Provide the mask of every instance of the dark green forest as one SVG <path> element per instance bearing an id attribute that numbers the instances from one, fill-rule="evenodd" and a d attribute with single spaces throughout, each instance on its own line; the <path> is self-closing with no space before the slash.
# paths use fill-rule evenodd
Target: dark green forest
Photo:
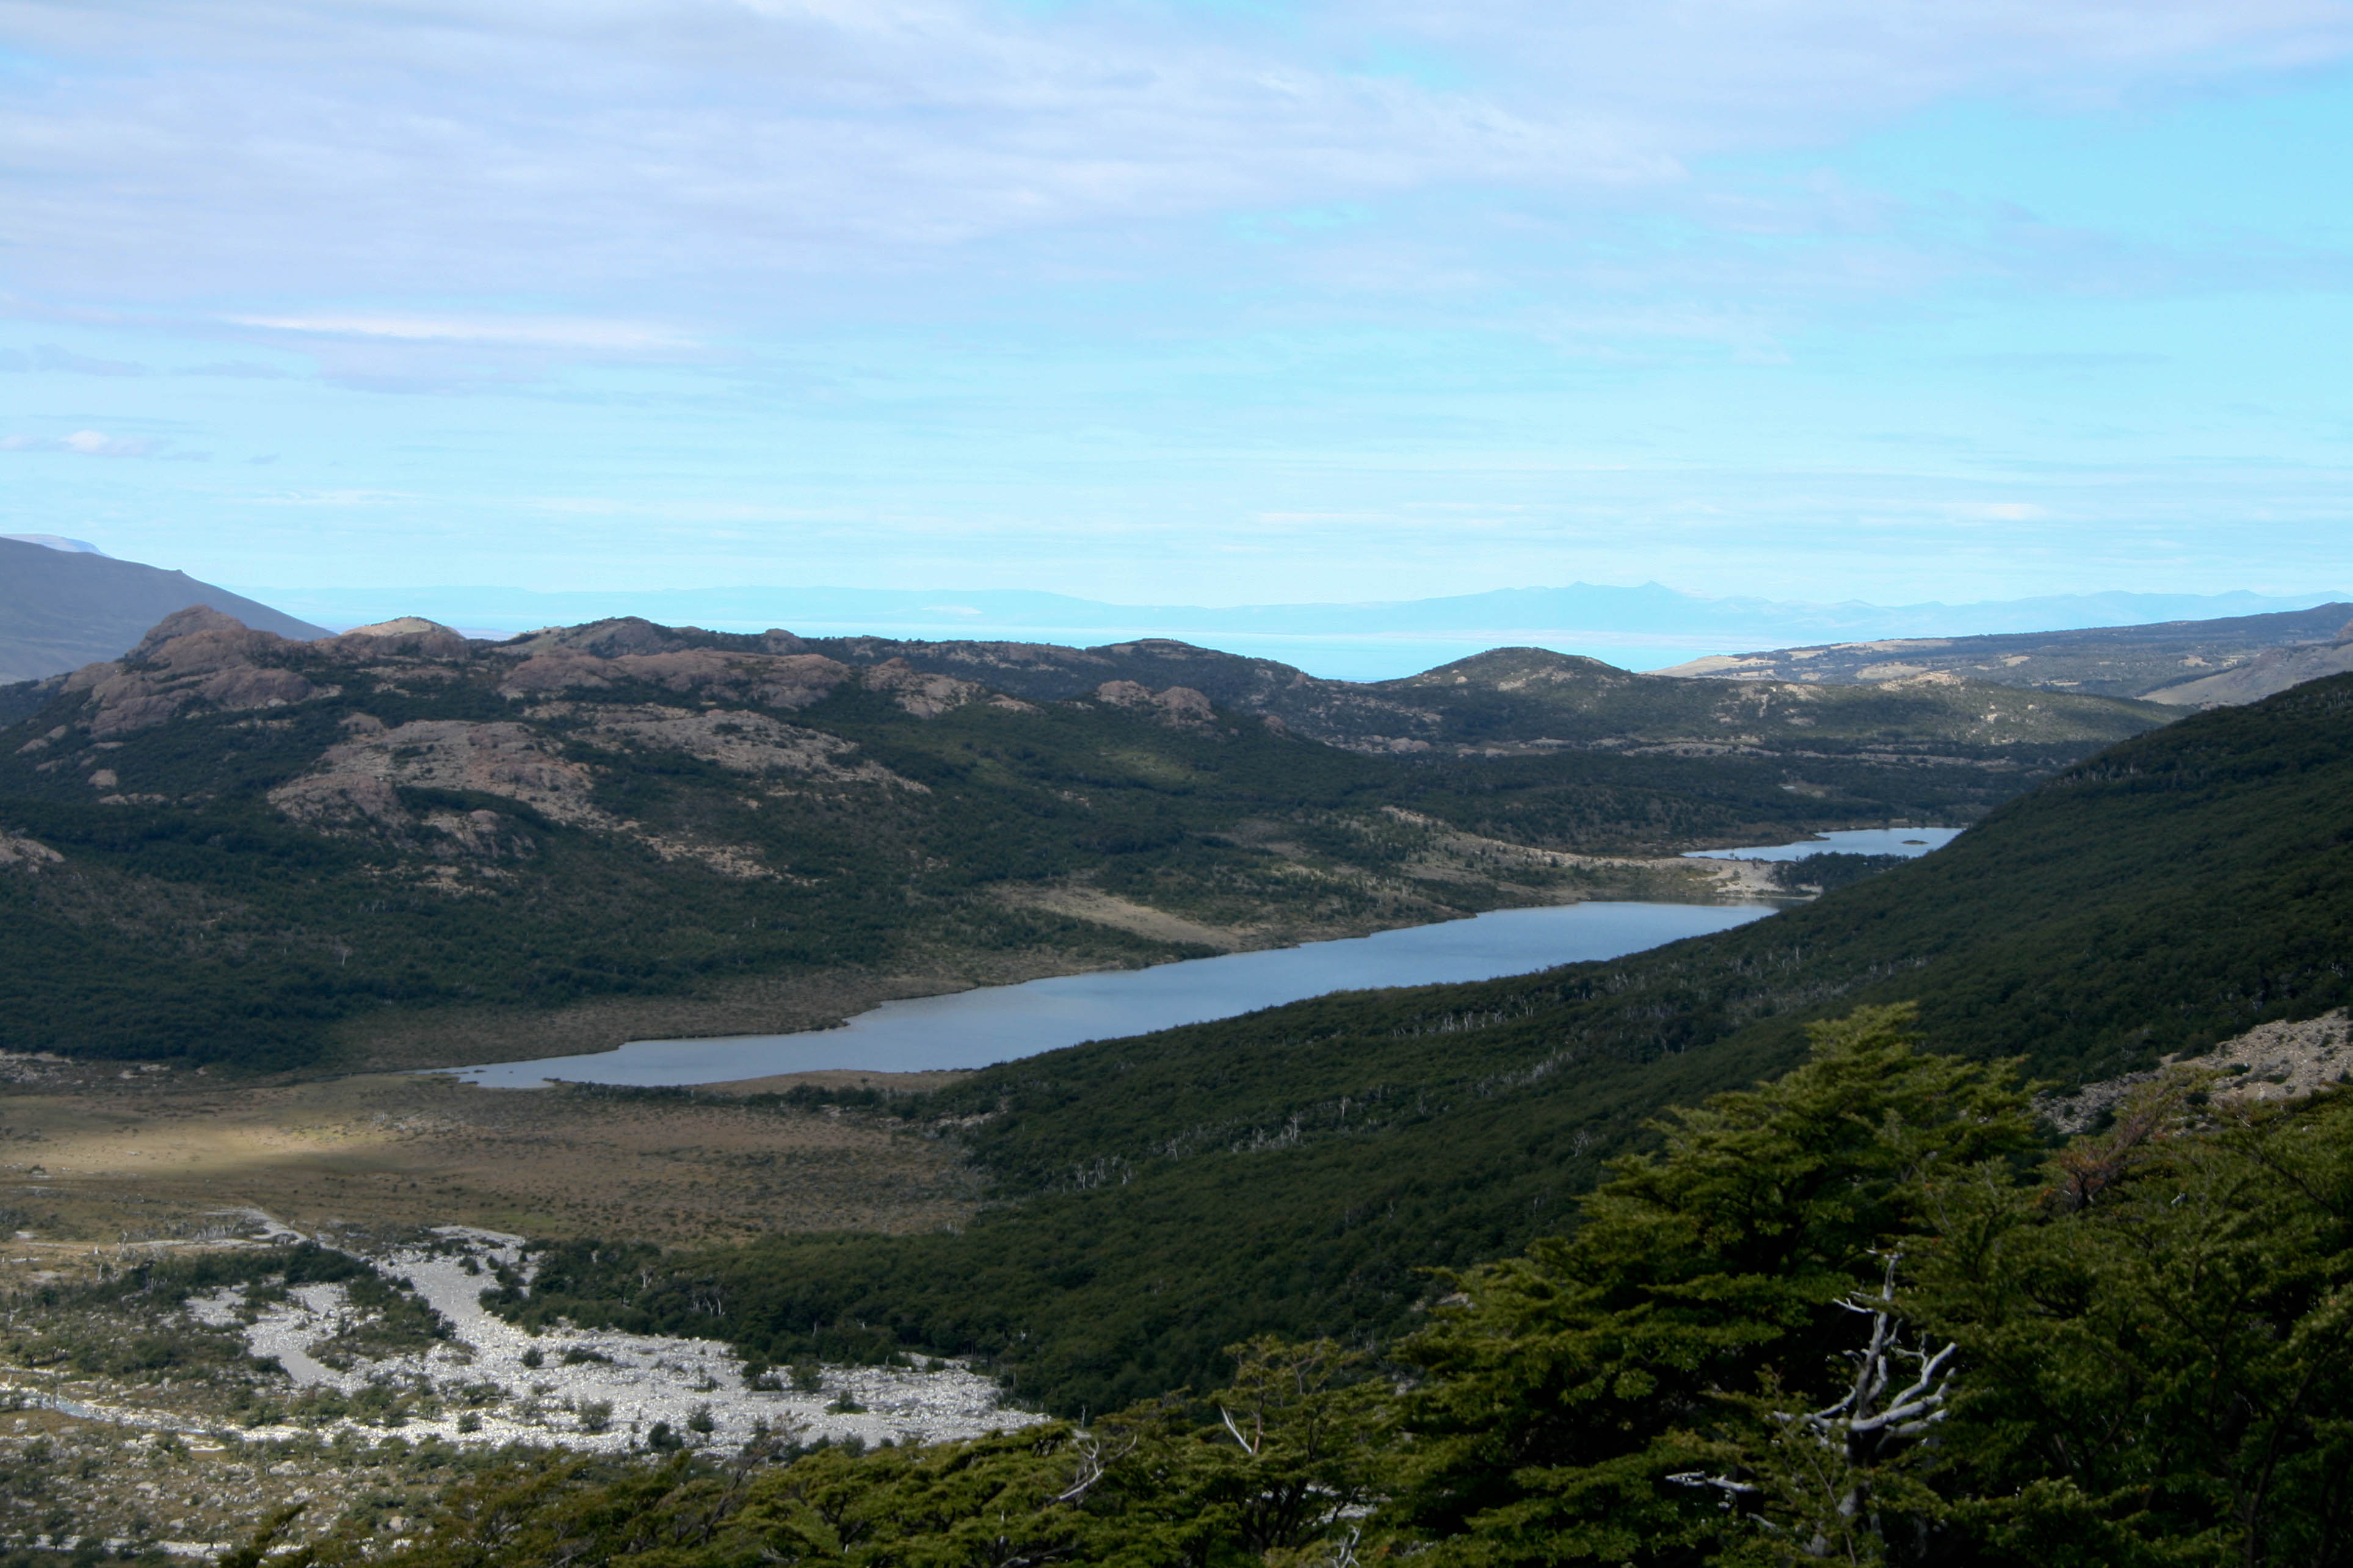
<path id="1" fill-rule="evenodd" d="M 2108 750 L 1996 812 L 1942 851 L 1744 928 L 1616 960 L 1488 983 L 1335 996 L 1137 1039 L 1090 1044 L 994 1068 L 898 1112 L 964 1141 L 998 1200 L 962 1234 L 779 1237 L 741 1247 L 665 1258 L 620 1243 L 555 1247 L 522 1315 L 725 1334 L 763 1361 L 884 1355 L 896 1346 L 986 1357 L 1025 1395 L 1073 1416 L 1213 1379 L 1223 1347 L 1263 1331 L 1380 1346 L 1416 1324 L 1432 1292 L 1428 1268 L 1473 1266 L 1558 1229 L 1612 1156 L 1645 1146 L 1658 1112 L 1788 1068 L 1801 1056 L 1806 1024 L 1863 1005 L 1915 1003 L 1936 1047 L 1975 1059 L 2020 1057 L 2039 1079 L 2069 1085 L 2140 1069 L 2274 1019 L 2311 1016 L 2353 1001 L 2353 677 L 2312 683 L 2250 708 L 2212 711 Z"/>
<path id="2" fill-rule="evenodd" d="M 296 1564 L 515 1565 L 606 1563 L 687 1568 L 796 1563 L 940 1568 L 1051 1563 L 1188 1565 L 1346 1563 L 1725 1565 L 1814 1563 L 2086 1568 L 2341 1564 L 2353 1559 L 2353 1336 L 2344 1321 L 2353 1279 L 2353 1100 L 2340 1088 L 2288 1107 L 2223 1102 L 2194 1070 L 2148 1087 L 2104 1133 L 2045 1148 L 2014 1063 L 1921 1051 L 1909 1008 L 1887 1007 L 1813 1026 L 1807 1058 L 1776 1079 L 1663 1117 L 1653 1152 L 1620 1157 L 1604 1183 L 1558 1216 L 1567 1229 L 1511 1257 L 1442 1277 L 1447 1294 L 1411 1333 L 1379 1348 L 1260 1337 L 1230 1346 L 1213 1382 L 1087 1417 L 934 1447 L 799 1447 L 783 1433 L 732 1457 L 512 1462 L 457 1482 L 394 1543 L 361 1527 L 303 1548 Z M 269 1525 L 240 1563 L 264 1559 Z"/>

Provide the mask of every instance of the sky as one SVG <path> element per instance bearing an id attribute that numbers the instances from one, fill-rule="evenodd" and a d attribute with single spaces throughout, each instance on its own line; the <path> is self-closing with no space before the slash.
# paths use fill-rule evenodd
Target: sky
<path id="1" fill-rule="evenodd" d="M 2316 0 L 0 0 L 0 532 L 58 533 L 242 590 L 497 584 L 566 592 L 761 584 L 1043 589 L 1131 604 L 1361 601 L 1589 581 L 1817 601 L 1944 602 L 2107 590 L 2305 595 L 2353 587 L 2353 3 Z"/>

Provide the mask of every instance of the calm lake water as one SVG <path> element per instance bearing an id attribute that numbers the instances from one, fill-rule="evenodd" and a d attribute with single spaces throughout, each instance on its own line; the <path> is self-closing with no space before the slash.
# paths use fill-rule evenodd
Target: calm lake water
<path id="1" fill-rule="evenodd" d="M 644 1086 L 686 1086 L 822 1069 L 909 1071 L 976 1068 L 1095 1039 L 1116 1038 L 1237 1015 L 1338 991 L 1481 980 L 1626 953 L 1736 926 L 1771 912 L 1767 905 L 1715 906 L 1600 901 L 1506 911 L 1350 939 L 886 1003 L 838 1028 L 793 1034 L 631 1042 L 616 1051 L 456 1069 L 460 1079 L 490 1087 L 534 1087 L 553 1079 Z M 1702 858 L 1788 860 L 1825 852 L 1922 855 L 1952 840 L 1960 828 L 1841 830 L 1794 845 L 1694 852 Z"/>
<path id="2" fill-rule="evenodd" d="M 1830 832 L 1799 843 L 1761 847 L 1742 847 L 1689 852 L 1685 858 L 1736 858 L 1771 861 L 1796 860 L 1828 852 L 1875 855 L 1898 854 L 1917 857 L 1949 843 L 1964 830 L 1955 827 L 1920 827 L 1842 830 Z"/>
<path id="3" fill-rule="evenodd" d="M 692 1085 L 828 1068 L 898 1071 L 976 1068 L 1094 1039 L 1114 1038 L 1224 1017 L 1337 991 L 1484 979 L 1626 953 L 1736 926 L 1771 912 L 1766 905 L 1713 906 L 1590 901 L 1561 907 L 1496 911 L 1469 919 L 1301 946 L 1175 963 L 1137 970 L 1065 976 L 882 1005 L 833 1029 L 788 1035 L 631 1042 L 617 1051 L 458 1069 L 464 1080 L 492 1087 L 533 1087 L 550 1079 L 647 1086 Z"/>

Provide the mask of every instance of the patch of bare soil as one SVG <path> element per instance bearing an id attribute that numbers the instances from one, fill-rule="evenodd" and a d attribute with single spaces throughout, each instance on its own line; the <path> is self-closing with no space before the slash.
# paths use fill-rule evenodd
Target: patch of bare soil
<path id="1" fill-rule="evenodd" d="M 1256 927 L 1213 925 L 1161 910 L 1128 899 L 1081 885 L 1008 888 L 999 895 L 1005 903 L 1040 910 L 1121 930 L 1155 941 L 1208 947 L 1221 952 L 1235 952 L 1256 944 L 1251 939 L 1261 933 Z"/>

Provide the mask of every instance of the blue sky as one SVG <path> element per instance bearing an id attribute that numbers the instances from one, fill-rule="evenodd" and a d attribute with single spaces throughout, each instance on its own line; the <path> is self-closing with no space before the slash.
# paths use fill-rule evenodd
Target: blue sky
<path id="1" fill-rule="evenodd" d="M 1583 580 L 1803 599 L 1962 600 L 2079 591 L 2352 590 L 2353 5 L 2287 0 L 1930 4 L 1921 0 L 1686 0 L 1666 4 L 960 4 L 954 0 L 0 0 L 0 531 L 62 533 L 237 587 L 497 584 L 576 590 L 759 584 L 1033 588 L 1149 604 L 1398 598 Z"/>

